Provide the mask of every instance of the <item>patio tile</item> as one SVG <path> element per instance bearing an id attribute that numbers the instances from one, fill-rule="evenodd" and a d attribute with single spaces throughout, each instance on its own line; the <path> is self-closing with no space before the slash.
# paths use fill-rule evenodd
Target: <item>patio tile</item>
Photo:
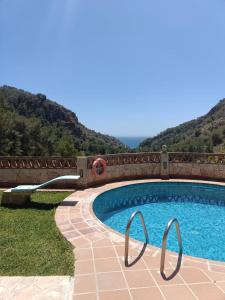
<path id="1" fill-rule="evenodd" d="M 180 279 L 179 275 L 176 275 L 173 279 L 169 280 L 164 280 L 161 276 L 160 272 L 155 270 L 151 270 L 151 272 L 158 285 L 168 285 L 179 284 L 183 284 L 183 282 L 181 278 Z M 167 269 L 166 272 L 166 274 L 170 275 L 174 270 L 172 269 Z"/>
<path id="2" fill-rule="evenodd" d="M 217 282 L 216 285 L 217 286 L 221 289 L 222 289 L 225 294 L 225 282 Z"/>
<path id="3" fill-rule="evenodd" d="M 81 274 L 87 274 L 94 273 L 94 265 L 93 260 L 86 260 L 84 261 L 77 261 L 75 266 L 75 270 L 76 274 L 80 275 Z"/>
<path id="4" fill-rule="evenodd" d="M 131 292 L 133 300 L 151 300 L 149 299 L 156 300 L 165 300 L 157 287 L 152 287 L 150 288 L 146 288 L 132 289 Z"/>
<path id="5" fill-rule="evenodd" d="M 75 251 L 75 258 L 77 261 L 84 260 L 88 260 L 93 259 L 93 256 L 91 248 L 75 248 L 74 253 Z"/>
<path id="6" fill-rule="evenodd" d="M 74 290 L 75 294 L 82 293 L 96 292 L 96 283 L 94 275 L 76 275 L 75 278 L 75 286 Z"/>
<path id="7" fill-rule="evenodd" d="M 123 245 L 117 245 L 116 243 L 115 248 L 115 249 L 119 257 L 120 256 L 124 256 L 125 249 L 124 244 L 123 242 Z M 113 244 L 115 244 L 114 241 Z M 131 253 L 134 254 L 136 253 Z"/>
<path id="8" fill-rule="evenodd" d="M 125 271 L 124 273 L 129 287 L 131 288 L 144 287 L 148 287 L 156 285 L 152 277 L 147 270 L 142 271 L 136 270 L 132 270 L 134 271 Z"/>
<path id="9" fill-rule="evenodd" d="M 124 257 L 125 248 L 124 244 L 124 240 L 123 242 L 121 245 L 117 245 L 116 244 L 115 249 L 117 253 L 119 257 L 120 256 Z M 138 252 L 135 250 L 131 248 L 130 250 L 129 248 L 129 255 L 131 255 L 135 257 L 139 256 L 138 255 Z"/>
<path id="10" fill-rule="evenodd" d="M 102 239 L 98 241 L 93 242 L 93 246 L 94 248 L 99 247 L 113 246 L 112 245 L 112 244 L 110 240 L 106 238 Z"/>
<path id="11" fill-rule="evenodd" d="M 121 272 L 112 272 L 107 273 L 98 273 L 97 276 L 98 287 L 100 291 L 109 290 L 113 290 L 124 289 L 126 288 L 126 284 L 123 276 Z"/>
<path id="12" fill-rule="evenodd" d="M 66 221 L 68 221 L 68 216 L 64 214 L 59 213 L 57 212 L 55 216 L 55 220 L 57 220 L 57 222 Z"/>
<path id="13" fill-rule="evenodd" d="M 184 259 L 183 266 L 187 266 L 196 268 L 200 268 L 206 270 L 208 270 L 208 266 L 207 261 L 203 262 L 199 261 L 185 260 Z"/>
<path id="14" fill-rule="evenodd" d="M 94 232 L 88 233 L 85 235 L 86 238 L 93 243 L 94 242 L 99 240 L 102 239 L 102 233 L 99 233 L 99 232 L 95 230 Z"/>
<path id="15" fill-rule="evenodd" d="M 223 272 L 224 274 L 225 270 L 225 266 L 223 265 L 216 265 L 210 264 L 211 270 L 214 271 L 219 272 Z"/>
<path id="16" fill-rule="evenodd" d="M 90 233 L 96 232 L 96 229 L 92 227 L 87 227 L 85 228 L 81 228 L 77 230 L 82 234 L 86 235 Z"/>
<path id="17" fill-rule="evenodd" d="M 78 223 L 83 222 L 83 218 L 79 217 L 77 218 L 72 218 L 70 219 L 71 223 L 75 224 Z"/>
<path id="18" fill-rule="evenodd" d="M 80 228 L 78 229 L 83 228 L 87 228 L 90 226 L 85 222 L 78 222 L 80 223 L 75 223 L 74 226 L 76 229 Z"/>
<path id="19" fill-rule="evenodd" d="M 138 262 L 131 266 L 127 267 L 126 267 L 124 263 L 124 259 L 122 260 L 121 258 L 120 263 L 121 265 L 123 270 L 142 270 L 147 269 L 147 268 L 143 260 L 142 259 L 138 260 Z M 136 257 L 133 257 L 132 256 L 131 261 L 135 260 Z"/>
<path id="20" fill-rule="evenodd" d="M 114 291 L 100 292 L 99 295 L 99 300 L 116 300 L 114 299 L 123 300 L 131 300 L 131 298 L 129 294 L 128 290 L 116 290 L 118 291 Z"/>
<path id="21" fill-rule="evenodd" d="M 210 279 L 214 282 L 221 281 L 225 281 L 225 272 L 221 273 L 223 272 L 217 272 L 205 270 L 204 272 L 206 273 L 209 278 L 210 276 Z"/>
<path id="22" fill-rule="evenodd" d="M 105 272 L 118 271 L 122 270 L 120 268 L 120 265 L 117 259 L 118 258 L 107 258 L 103 259 L 95 259 L 96 272 Z"/>
<path id="23" fill-rule="evenodd" d="M 59 220 L 55 219 L 57 224 L 57 226 L 63 225 L 67 225 L 70 224 L 68 220 L 60 220 L 62 219 Z"/>
<path id="24" fill-rule="evenodd" d="M 73 300 L 97 300 L 97 296 L 96 293 L 88 293 L 84 294 L 74 295 Z"/>
<path id="25" fill-rule="evenodd" d="M 216 285 L 211 283 L 206 283 L 208 284 L 194 284 L 190 285 L 190 287 L 194 293 L 199 299 L 204 300 L 223 300 L 225 299 L 225 295 Z"/>
<path id="26" fill-rule="evenodd" d="M 72 231 L 68 232 L 64 232 L 63 234 L 67 239 L 71 239 L 79 236 L 81 235 L 76 231 Z"/>
<path id="27" fill-rule="evenodd" d="M 68 224 L 64 225 L 60 225 L 59 227 L 60 231 L 64 232 L 69 231 L 70 231 L 74 230 L 73 226 L 71 224 Z"/>
<path id="28" fill-rule="evenodd" d="M 176 285 L 172 286 L 161 286 L 160 288 L 167 300 L 196 300 L 196 298 L 190 290 L 184 285 Z"/>
<path id="29" fill-rule="evenodd" d="M 90 242 L 84 238 L 83 237 L 80 237 L 70 240 L 71 244 L 76 247 L 82 248 L 86 248 L 90 246 Z"/>
<path id="30" fill-rule="evenodd" d="M 149 269 L 159 269 L 160 267 L 160 259 L 158 256 L 157 258 L 145 255 L 144 254 L 143 259 Z M 165 266 L 167 267 L 167 263 Z"/>
<path id="31" fill-rule="evenodd" d="M 186 283 L 197 283 L 206 282 L 210 282 L 210 279 L 199 269 L 195 268 L 191 268 L 187 267 L 188 268 L 181 268 L 180 272 L 179 273 L 183 279 L 184 279 Z"/>
<path id="32" fill-rule="evenodd" d="M 94 256 L 95 259 L 102 258 L 116 257 L 116 254 L 113 248 L 111 247 L 104 247 L 102 248 L 93 248 Z"/>

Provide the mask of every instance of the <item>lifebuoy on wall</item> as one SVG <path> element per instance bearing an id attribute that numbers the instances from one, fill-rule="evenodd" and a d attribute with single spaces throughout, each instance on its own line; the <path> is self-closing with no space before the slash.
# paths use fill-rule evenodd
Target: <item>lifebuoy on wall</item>
<path id="1" fill-rule="evenodd" d="M 106 162 L 105 160 L 101 158 L 96 158 L 98 159 L 95 159 L 92 165 L 92 174 L 97 177 L 101 177 L 105 175 L 106 173 Z"/>

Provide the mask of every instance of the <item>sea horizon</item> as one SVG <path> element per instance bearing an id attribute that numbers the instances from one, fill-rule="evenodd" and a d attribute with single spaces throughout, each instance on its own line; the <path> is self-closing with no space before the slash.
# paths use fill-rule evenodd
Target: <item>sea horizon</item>
<path id="1" fill-rule="evenodd" d="M 144 136 L 117 136 L 118 141 L 119 140 L 125 145 L 133 149 L 138 147 L 142 141 L 143 141 L 148 138 L 150 137 Z"/>

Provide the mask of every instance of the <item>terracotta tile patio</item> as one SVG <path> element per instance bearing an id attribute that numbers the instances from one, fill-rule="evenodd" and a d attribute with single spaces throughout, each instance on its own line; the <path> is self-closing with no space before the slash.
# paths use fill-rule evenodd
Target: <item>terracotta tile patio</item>
<path id="1" fill-rule="evenodd" d="M 96 218 L 92 211 L 92 204 L 97 195 L 109 189 L 133 183 L 159 181 L 159 180 L 141 180 L 108 184 L 97 188 L 92 188 L 75 192 L 66 199 L 66 207 L 63 202 L 57 209 L 55 218 L 58 227 L 64 236 L 71 242 L 74 247 L 75 263 L 75 272 L 74 299 L 79 300 L 109 300 L 114 299 L 127 300 L 125 299 L 142 300 L 148 299 L 189 300 L 195 299 L 204 300 L 225 300 L 225 263 L 213 261 L 187 256 L 183 256 L 183 259 L 180 271 L 173 280 L 167 281 L 163 280 L 159 272 L 160 260 L 160 249 L 149 245 L 141 259 L 134 265 L 128 268 L 124 266 L 124 237 L 120 234 L 107 227 Z M 177 254 L 167 251 L 166 273 L 169 274 L 173 271 L 176 264 Z M 130 255 L 133 259 L 139 254 L 141 245 L 138 241 L 130 240 Z"/>

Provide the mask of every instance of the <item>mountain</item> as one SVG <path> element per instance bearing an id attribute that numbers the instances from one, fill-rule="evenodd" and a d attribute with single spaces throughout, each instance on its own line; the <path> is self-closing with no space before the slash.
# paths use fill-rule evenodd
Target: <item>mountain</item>
<path id="1" fill-rule="evenodd" d="M 219 103 L 212 108 L 206 115 L 182 124 L 178 126 L 168 129 L 164 131 L 152 138 L 147 139 L 141 143 L 140 148 L 141 151 L 159 151 L 162 145 L 167 145 L 169 151 L 178 151 L 184 152 L 188 151 L 193 152 L 225 152 L 225 99 L 222 99 Z"/>
<path id="2" fill-rule="evenodd" d="M 87 128 L 79 122 L 76 114 L 55 102 L 48 100 L 46 96 L 42 94 L 33 94 L 17 88 L 6 86 L 0 87 L 0 155 L 18 155 L 47 156 L 58 155 L 62 156 L 79 155 L 86 155 L 124 152 L 126 148 L 120 141 L 113 137 L 96 132 Z"/>

